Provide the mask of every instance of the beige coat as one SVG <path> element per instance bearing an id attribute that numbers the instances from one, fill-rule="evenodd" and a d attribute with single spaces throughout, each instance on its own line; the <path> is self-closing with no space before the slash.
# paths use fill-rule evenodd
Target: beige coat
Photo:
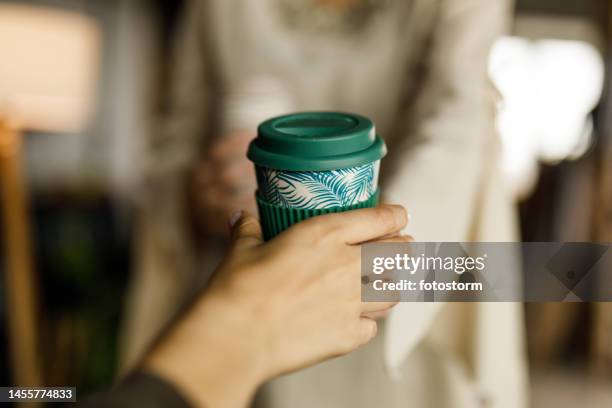
<path id="1" fill-rule="evenodd" d="M 139 254 L 124 334 L 124 363 L 133 361 L 174 308 L 194 279 L 194 264 L 201 275 L 211 271 L 223 247 L 213 241 L 195 253 L 187 236 L 181 202 L 181 180 L 201 149 L 218 133 L 219 108 L 228 92 L 255 78 L 274 78 L 291 97 L 293 109 L 354 111 L 372 117 L 391 150 L 381 173 L 385 199 L 405 205 L 412 215 L 407 231 L 421 241 L 511 241 L 517 238 L 512 204 L 503 187 L 497 166 L 499 145 L 494 129 L 495 93 L 487 77 L 487 56 L 494 39 L 506 26 L 510 10 L 507 0 L 391 0 L 363 29 L 350 35 L 293 29 L 284 24 L 275 9 L 278 0 L 192 0 L 178 44 L 171 113 L 160 124 L 147 153 L 147 193 L 138 243 Z M 274 381 L 262 390 L 259 401 L 266 407 L 523 407 L 526 401 L 526 378 L 522 310 L 519 304 L 423 304 L 401 303 L 383 325 L 376 341 L 355 353 Z M 195 262 L 194 253 L 204 254 Z"/>

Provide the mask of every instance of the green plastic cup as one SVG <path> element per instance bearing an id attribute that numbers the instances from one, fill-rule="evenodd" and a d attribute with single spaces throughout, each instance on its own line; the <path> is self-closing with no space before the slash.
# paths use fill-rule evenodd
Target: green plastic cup
<path id="1" fill-rule="evenodd" d="M 276 117 L 263 122 L 258 128 L 258 135 L 250 144 L 247 156 L 255 164 L 258 188 L 256 197 L 265 240 L 270 239 L 297 222 L 318 215 L 376 206 L 379 202 L 378 177 L 381 158 L 386 155 L 386 147 L 381 137 L 376 134 L 373 122 L 367 118 L 357 114 L 334 112 L 302 112 Z"/>

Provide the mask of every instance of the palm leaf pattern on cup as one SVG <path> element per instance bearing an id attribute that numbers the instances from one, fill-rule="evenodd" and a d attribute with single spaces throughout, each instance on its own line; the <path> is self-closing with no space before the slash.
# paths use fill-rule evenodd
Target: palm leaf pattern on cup
<path id="1" fill-rule="evenodd" d="M 259 192 L 259 194 L 272 204 L 287 207 L 292 207 L 291 202 L 287 201 L 278 187 L 280 183 L 278 170 L 266 168 L 256 167 L 256 174 Z"/>
<path id="2" fill-rule="evenodd" d="M 261 195 L 272 204 L 286 207 L 312 209 L 329 208 L 343 206 L 349 206 L 366 200 L 377 190 L 377 171 L 379 162 L 376 162 L 357 167 L 328 171 L 286 171 L 257 167 L 258 183 Z"/>

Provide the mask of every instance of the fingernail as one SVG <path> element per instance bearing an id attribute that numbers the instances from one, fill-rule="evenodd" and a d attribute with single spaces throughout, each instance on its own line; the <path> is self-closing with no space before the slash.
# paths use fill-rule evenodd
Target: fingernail
<path id="1" fill-rule="evenodd" d="M 242 216 L 243 212 L 242 210 L 238 210 L 232 214 L 228 220 L 228 223 L 230 227 L 232 229 L 237 222 Z"/>

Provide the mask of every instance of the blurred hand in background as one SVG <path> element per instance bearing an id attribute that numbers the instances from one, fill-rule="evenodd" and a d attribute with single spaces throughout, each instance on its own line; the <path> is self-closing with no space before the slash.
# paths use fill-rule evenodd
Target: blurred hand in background
<path id="1" fill-rule="evenodd" d="M 256 206 L 254 193 L 256 189 L 256 179 L 253 164 L 246 158 L 247 146 L 255 136 L 252 132 L 240 131 L 235 131 L 217 140 L 203 160 L 196 167 L 194 174 L 193 192 L 196 205 L 196 214 L 204 231 L 215 236 L 227 237 L 227 230 L 226 221 L 234 213 L 240 209 L 244 209 L 251 213 L 256 214 Z"/>

